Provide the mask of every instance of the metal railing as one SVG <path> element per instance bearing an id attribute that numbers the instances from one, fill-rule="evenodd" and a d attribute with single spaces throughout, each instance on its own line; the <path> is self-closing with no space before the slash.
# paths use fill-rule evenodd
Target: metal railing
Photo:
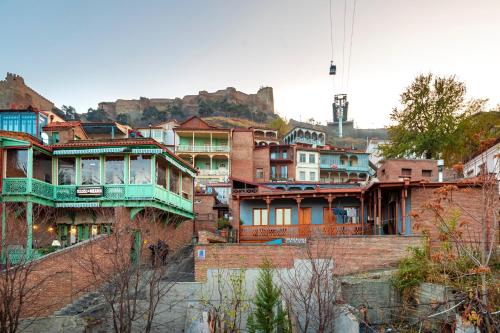
<path id="1" fill-rule="evenodd" d="M 201 176 L 227 176 L 229 173 L 230 172 L 226 169 L 219 169 L 215 170 L 205 169 L 198 169 L 200 177 Z"/>

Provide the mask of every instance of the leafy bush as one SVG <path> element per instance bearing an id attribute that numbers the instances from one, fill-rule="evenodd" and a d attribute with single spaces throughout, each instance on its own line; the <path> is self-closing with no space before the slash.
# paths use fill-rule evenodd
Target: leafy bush
<path id="1" fill-rule="evenodd" d="M 400 262 L 398 266 L 398 270 L 392 280 L 392 284 L 399 290 L 403 290 L 415 287 L 426 280 L 430 271 L 430 262 L 428 258 L 427 250 L 417 247 L 410 247 L 409 250 L 412 254 Z"/>

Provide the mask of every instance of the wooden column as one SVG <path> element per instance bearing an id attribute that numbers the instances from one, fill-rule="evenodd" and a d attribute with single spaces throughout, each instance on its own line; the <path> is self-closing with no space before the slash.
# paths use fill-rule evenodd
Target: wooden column
<path id="1" fill-rule="evenodd" d="M 382 229 L 382 220 L 381 201 L 381 190 L 382 189 L 378 188 L 377 195 L 378 206 L 377 207 L 378 214 L 377 219 L 377 232 L 380 236 Z"/>
<path id="2" fill-rule="evenodd" d="M 266 200 L 267 214 L 267 225 L 270 225 L 270 206 L 272 199 L 270 197 L 266 197 L 265 202 Z"/>
<path id="3" fill-rule="evenodd" d="M 236 230 L 236 242 L 240 243 L 240 197 L 236 195 L 236 199 L 233 202 L 233 208 L 234 206 L 233 213 L 233 226 Z"/>
<path id="4" fill-rule="evenodd" d="M 361 206 L 361 211 L 360 216 L 362 228 L 362 234 L 364 235 L 365 222 L 364 215 L 364 192 L 362 192 L 360 196 Z"/>
<path id="5" fill-rule="evenodd" d="M 298 195 L 295 199 L 297 204 L 298 220 L 298 224 L 301 224 L 300 213 L 300 207 L 301 201 L 304 199 L 299 196 Z"/>
<path id="6" fill-rule="evenodd" d="M 329 193 L 327 198 L 328 204 L 328 223 L 331 224 L 333 223 L 333 217 L 332 206 L 334 199 L 335 201 L 335 196 L 333 196 L 330 194 Z"/>
<path id="7" fill-rule="evenodd" d="M 406 232 L 406 203 L 407 189 L 405 188 L 404 187 L 401 191 L 401 207 L 402 225 L 402 231 L 401 229 L 403 236 Z"/>

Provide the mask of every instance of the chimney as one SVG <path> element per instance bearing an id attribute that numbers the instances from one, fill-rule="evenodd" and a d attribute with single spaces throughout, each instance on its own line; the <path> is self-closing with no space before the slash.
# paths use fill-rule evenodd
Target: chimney
<path id="1" fill-rule="evenodd" d="M 441 160 L 437 160 L 438 172 L 438 180 L 439 182 L 443 182 L 443 176 L 444 164 L 444 160 L 440 159 Z"/>

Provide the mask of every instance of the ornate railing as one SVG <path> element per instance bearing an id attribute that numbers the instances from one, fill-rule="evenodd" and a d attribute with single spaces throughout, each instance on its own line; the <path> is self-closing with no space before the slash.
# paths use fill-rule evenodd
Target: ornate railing
<path id="1" fill-rule="evenodd" d="M 371 226 L 364 224 L 322 224 L 318 225 L 310 224 L 308 225 L 293 225 L 281 226 L 277 225 L 257 226 L 240 226 L 240 231 L 239 233 L 241 241 L 267 241 L 282 238 L 308 238 L 323 237 L 327 236 L 331 237 L 340 236 L 363 235 L 367 235 L 372 233 Z"/>
<path id="2" fill-rule="evenodd" d="M 192 201 L 178 194 L 171 192 L 164 188 L 157 185 L 149 184 L 117 184 L 95 185 L 102 186 L 103 190 L 102 196 L 81 197 L 77 195 L 77 187 L 81 188 L 86 186 L 66 185 L 55 186 L 35 179 L 25 178 L 3 178 L 2 195 L 6 196 L 23 195 L 31 195 L 58 202 L 118 201 L 123 200 L 157 200 L 164 203 L 192 213 Z"/>
<path id="3" fill-rule="evenodd" d="M 234 194 L 245 193 L 257 193 L 258 191 L 258 189 L 256 188 L 248 188 L 246 189 L 232 189 L 232 193 Z"/>
<path id="4" fill-rule="evenodd" d="M 175 147 L 176 152 L 229 152 L 231 148 L 227 145 L 179 145 Z"/>
<path id="5" fill-rule="evenodd" d="M 227 169 L 219 169 L 215 170 L 203 169 L 199 169 L 199 175 L 204 176 L 227 176 L 229 173 Z"/>

